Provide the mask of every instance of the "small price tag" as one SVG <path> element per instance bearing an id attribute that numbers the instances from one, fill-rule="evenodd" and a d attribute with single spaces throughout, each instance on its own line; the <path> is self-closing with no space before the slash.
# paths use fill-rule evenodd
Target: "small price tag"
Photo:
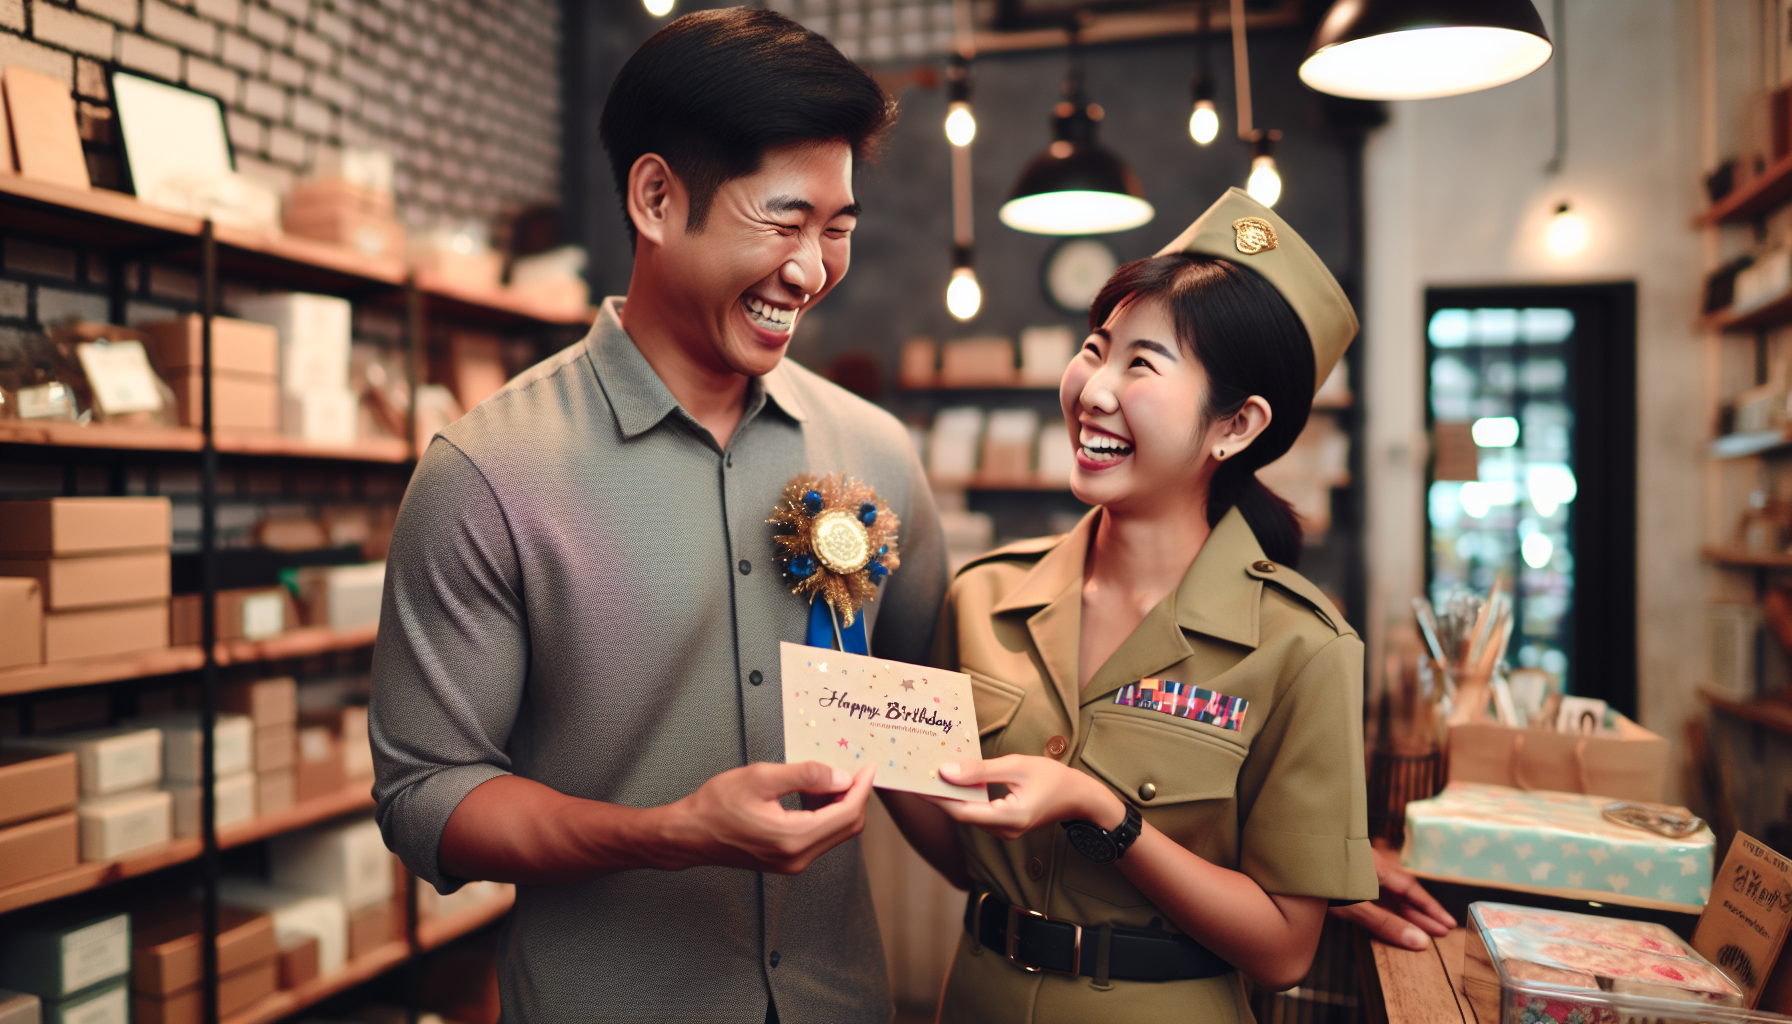
<path id="1" fill-rule="evenodd" d="M 1710 898 L 1692 937 L 1692 947 L 1726 972 L 1744 991 L 1747 1004 L 1784 1012 L 1792 998 L 1792 965 L 1782 963 L 1775 971 L 1792 924 L 1792 862 L 1741 831 L 1736 833 L 1724 862 L 1714 880 Z"/>

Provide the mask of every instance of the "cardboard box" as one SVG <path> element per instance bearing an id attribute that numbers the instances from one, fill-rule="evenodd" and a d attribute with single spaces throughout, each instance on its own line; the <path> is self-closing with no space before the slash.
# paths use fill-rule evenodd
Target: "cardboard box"
<path id="1" fill-rule="evenodd" d="M 340 735 L 344 773 L 348 779 L 372 778 L 375 770 L 368 728 L 368 710 L 366 706 L 355 705 L 343 708 L 340 717 L 341 724 Z"/>
<path id="2" fill-rule="evenodd" d="M 284 393 L 295 394 L 314 389 L 333 389 L 346 391 L 348 387 L 352 321 L 352 306 L 348 300 L 334 296 L 299 293 L 282 293 L 255 297 L 238 302 L 238 313 L 246 319 L 274 326 L 278 332 L 280 348 L 280 385 Z"/>
<path id="3" fill-rule="evenodd" d="M 296 603 L 284 587 L 261 587 L 225 590 L 218 593 L 216 600 L 216 639 L 221 642 L 248 639 L 264 639 L 297 627 L 300 622 Z M 175 646 L 201 644 L 202 594 L 179 594 L 170 600 L 170 643 Z"/>
<path id="4" fill-rule="evenodd" d="M 1449 780 L 1522 788 L 1535 788 L 1657 803 L 1664 802 L 1670 762 L 1668 741 L 1620 715 L 1617 720 L 1618 736 L 1586 735 L 1543 729 L 1516 729 L 1495 723 L 1478 722 L 1451 726 L 1449 738 Z"/>
<path id="5" fill-rule="evenodd" d="M 45 609 L 53 611 L 100 607 L 167 599 L 171 593 L 171 558 L 166 547 L 135 553 L 35 559 L 0 559 L 0 577 L 32 577 L 43 586 Z"/>
<path id="6" fill-rule="evenodd" d="M 0 577 L 0 622 L 7 623 L 7 628 L 0 631 L 0 670 L 43 664 L 43 598 L 42 585 L 37 579 Z"/>
<path id="7" fill-rule="evenodd" d="M 214 373 L 213 402 L 214 430 L 246 433 L 279 433 L 282 402 L 277 379 Z M 179 420 L 182 425 L 196 427 L 202 426 L 202 377 L 197 369 L 170 376 L 168 382 L 174 392 Z"/>
<path id="8" fill-rule="evenodd" d="M 340 743 L 328 729 L 323 727 L 308 727 L 297 732 L 297 758 L 294 768 L 294 799 L 304 801 L 336 793 L 344 787 L 346 780 Z"/>
<path id="9" fill-rule="evenodd" d="M 75 867 L 80 861 L 78 816 L 72 811 L 62 813 L 0 828 L 0 889 L 9 886 Z"/>
<path id="10" fill-rule="evenodd" d="M 35 995 L 0 989 L 0 1024 L 41 1024 L 42 1016 L 41 1000 Z M 0 169 L 4 168 L 5 160 L 0 160 Z"/>
<path id="11" fill-rule="evenodd" d="M 114 983 L 58 1001 L 46 1001 L 43 1005 L 43 1024 L 130 1024 L 130 995 L 127 982 L 121 979 Z"/>
<path id="12" fill-rule="evenodd" d="M 1006 337 L 980 337 L 947 342 L 943 349 L 939 382 L 943 387 L 1010 386 L 1018 380 L 1013 343 Z"/>
<path id="13" fill-rule="evenodd" d="M 6 741 L 7 749 L 25 752 L 73 754 L 77 760 L 81 796 L 96 797 L 152 786 L 162 778 L 162 733 L 156 729 L 126 726 L 92 730 L 58 735 L 37 735 L 11 738 Z"/>
<path id="14" fill-rule="evenodd" d="M 258 730 L 270 726 L 295 723 L 297 719 L 296 682 L 292 676 L 226 685 L 220 693 L 220 707 L 224 710 L 248 715 Z M 258 760 L 257 768 L 264 767 Z"/>
<path id="15" fill-rule="evenodd" d="M 153 995 L 166 995 L 198 984 L 202 977 L 201 936 L 201 908 L 194 902 L 179 900 L 155 904 L 132 916 L 133 945 L 132 990 Z M 265 913 L 221 905 L 219 912 L 219 932 L 216 940 L 219 974 L 227 975 L 279 955 L 272 916 Z"/>
<path id="16" fill-rule="evenodd" d="M 385 566 L 384 561 L 359 565 L 300 568 L 297 574 L 299 598 L 307 625 L 316 626 L 324 625 L 339 631 L 377 624 L 382 596 Z"/>
<path id="17" fill-rule="evenodd" d="M 393 855 L 387 850 L 377 824 L 369 817 L 344 825 L 309 830 L 276 837 L 269 843 L 271 876 L 276 885 L 289 889 L 338 897 L 350 912 L 390 902 L 394 891 Z"/>
<path id="18" fill-rule="evenodd" d="M 269 324 L 216 316 L 213 320 L 213 374 L 263 380 L 277 384 L 280 370 L 278 329 Z M 179 319 L 142 324 L 139 329 L 161 368 L 171 376 L 184 376 L 171 371 L 191 370 L 197 373 L 202 366 L 202 318 L 195 313 Z"/>
<path id="19" fill-rule="evenodd" d="M 258 814 L 264 816 L 280 813 L 291 808 L 296 801 L 296 780 L 294 771 L 289 769 L 257 773 L 257 789 L 256 804 Z"/>
<path id="20" fill-rule="evenodd" d="M 277 939 L 283 952 L 308 939 L 315 940 L 318 946 L 318 971 L 324 975 L 334 974 L 343 968 L 347 954 L 347 913 L 340 898 L 296 892 L 241 878 L 224 878 L 220 887 L 220 899 L 223 904 L 270 913 L 273 918 Z"/>
<path id="21" fill-rule="evenodd" d="M 254 772 L 244 772 L 215 779 L 214 828 L 221 829 L 250 821 L 256 816 L 257 777 Z M 200 835 L 201 812 L 200 807 L 201 786 L 191 783 L 164 784 L 162 788 L 171 795 L 173 803 L 173 834 L 177 838 Z"/>
<path id="22" fill-rule="evenodd" d="M 349 956 L 351 960 L 362 957 L 399 937 L 399 927 L 403 919 L 402 905 L 392 899 L 351 913 L 348 921 L 349 939 Z"/>
<path id="23" fill-rule="evenodd" d="M 83 191 L 90 189 L 91 183 L 79 133 L 74 100 L 67 86 L 62 82 L 17 63 L 4 69 L 4 90 L 11 131 L 11 139 L 19 174 L 23 177 Z"/>
<path id="24" fill-rule="evenodd" d="M 163 790 L 149 789 L 81 801 L 77 811 L 80 821 L 82 861 L 101 862 L 118 859 L 134 852 L 168 842 L 172 837 L 172 797 Z"/>
<path id="25" fill-rule="evenodd" d="M 170 629 L 169 601 L 164 599 L 140 604 L 94 609 L 47 613 L 44 618 L 45 661 L 52 664 L 64 661 L 128 654 L 169 647 Z"/>
<path id="26" fill-rule="evenodd" d="M 74 809 L 79 797 L 78 760 L 73 753 L 47 753 L 42 751 L 8 749 L 0 751 L 0 827 Z"/>
<path id="27" fill-rule="evenodd" d="M 289 221 L 296 216 L 301 219 L 342 211 L 356 212 L 372 216 L 393 217 L 395 205 L 394 196 L 390 191 L 359 184 L 339 176 L 320 176 L 301 181 L 293 185 L 286 198 L 285 209 Z"/>
<path id="28" fill-rule="evenodd" d="M 255 769 L 263 773 L 292 769 L 296 762 L 297 752 L 297 730 L 291 722 L 260 727 L 255 730 Z"/>
<path id="29" fill-rule="evenodd" d="M 402 257 L 406 243 L 406 233 L 401 223 L 391 216 L 349 209 L 294 209 L 289 198 L 284 219 L 285 230 L 289 234 L 345 246 L 364 256 L 375 259 L 393 259 Z"/>
<path id="30" fill-rule="evenodd" d="M 130 968 L 130 923 L 128 915 L 121 913 L 75 915 L 65 912 L 26 923 L 11 923 L 0 935 L 0 985 L 48 1000 L 58 1000 L 127 974 Z"/>
<path id="31" fill-rule="evenodd" d="M 142 728 L 158 728 L 163 734 L 163 779 L 171 783 L 197 783 L 201 780 L 203 764 L 203 733 L 197 711 L 184 711 L 156 717 L 135 720 L 129 724 Z M 217 715 L 213 732 L 213 772 L 219 778 L 253 770 L 253 724 L 247 715 L 222 713 Z"/>
<path id="32" fill-rule="evenodd" d="M 359 403 L 355 393 L 344 388 L 310 388 L 297 392 L 287 389 L 282 396 L 281 430 L 285 435 L 300 438 L 314 443 L 346 445 L 353 444 L 359 436 Z"/>
<path id="33" fill-rule="evenodd" d="M 278 956 L 276 952 L 262 960 L 229 973 L 221 973 L 218 984 L 218 1012 L 222 1018 L 236 1013 L 278 990 Z M 203 1024 L 201 985 L 196 983 L 186 989 L 164 995 L 154 995 L 134 992 L 131 997 L 132 1024 Z"/>
<path id="34" fill-rule="evenodd" d="M 0 502 L 0 557 L 31 557 L 79 555 L 169 547 L 172 541 L 171 504 L 167 497 L 94 497 Z"/>
<path id="35" fill-rule="evenodd" d="M 281 949 L 279 955 L 279 987 L 284 990 L 295 989 L 319 977 L 319 944 L 316 938 L 306 937 L 289 947 Z M 0 1019 L 0 1024 L 6 1023 Z"/>

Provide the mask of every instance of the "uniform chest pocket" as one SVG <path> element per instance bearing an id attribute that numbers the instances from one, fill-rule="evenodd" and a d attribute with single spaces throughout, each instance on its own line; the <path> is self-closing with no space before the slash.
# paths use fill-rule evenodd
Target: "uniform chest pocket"
<path id="1" fill-rule="evenodd" d="M 979 735 L 984 741 L 984 756 L 991 756 L 992 744 L 999 744 L 1002 738 L 1001 733 L 1012 723 L 1026 696 L 1026 691 L 1023 687 L 968 669 L 964 669 L 971 679 L 973 701 Z"/>
<path id="2" fill-rule="evenodd" d="M 1081 764 L 1115 788 L 1173 840 L 1206 856 L 1235 849 L 1231 817 L 1238 775 L 1245 752 L 1240 746 L 1203 734 L 1195 724 L 1154 720 L 1166 716 L 1097 710 L 1093 712 L 1080 755 Z M 1114 864 L 1098 865 L 1066 848 L 1062 859 L 1064 887 L 1118 908 L 1143 907 L 1151 903 Z M 1090 906 L 1086 915 L 1092 922 L 1102 917 L 1100 904 Z M 1214 829 L 1228 830 L 1223 837 L 1209 837 Z"/>

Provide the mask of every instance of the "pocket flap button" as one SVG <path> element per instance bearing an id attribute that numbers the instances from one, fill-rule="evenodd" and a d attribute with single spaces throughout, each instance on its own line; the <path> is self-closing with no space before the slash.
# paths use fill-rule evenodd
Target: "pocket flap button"
<path id="1" fill-rule="evenodd" d="M 1139 786 L 1137 791 L 1141 800 L 1146 801 L 1151 801 L 1157 795 L 1157 788 L 1153 782 L 1144 782 Z"/>
<path id="2" fill-rule="evenodd" d="M 1061 756 L 1068 747 L 1068 741 L 1062 735 L 1054 735 L 1045 743 L 1044 750 L 1047 756 L 1055 758 Z"/>

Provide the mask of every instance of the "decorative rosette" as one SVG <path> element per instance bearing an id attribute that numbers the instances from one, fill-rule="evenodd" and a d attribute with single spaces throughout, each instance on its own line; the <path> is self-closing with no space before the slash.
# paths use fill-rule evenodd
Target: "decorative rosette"
<path id="1" fill-rule="evenodd" d="M 900 524 L 897 515 L 864 483 L 840 473 L 819 477 L 806 474 L 792 478 L 768 523 L 774 524 L 783 572 L 794 593 L 811 601 L 820 598 L 837 613 L 842 629 L 853 625 L 860 609 L 875 598 L 877 585 L 900 566 L 897 533 Z"/>

